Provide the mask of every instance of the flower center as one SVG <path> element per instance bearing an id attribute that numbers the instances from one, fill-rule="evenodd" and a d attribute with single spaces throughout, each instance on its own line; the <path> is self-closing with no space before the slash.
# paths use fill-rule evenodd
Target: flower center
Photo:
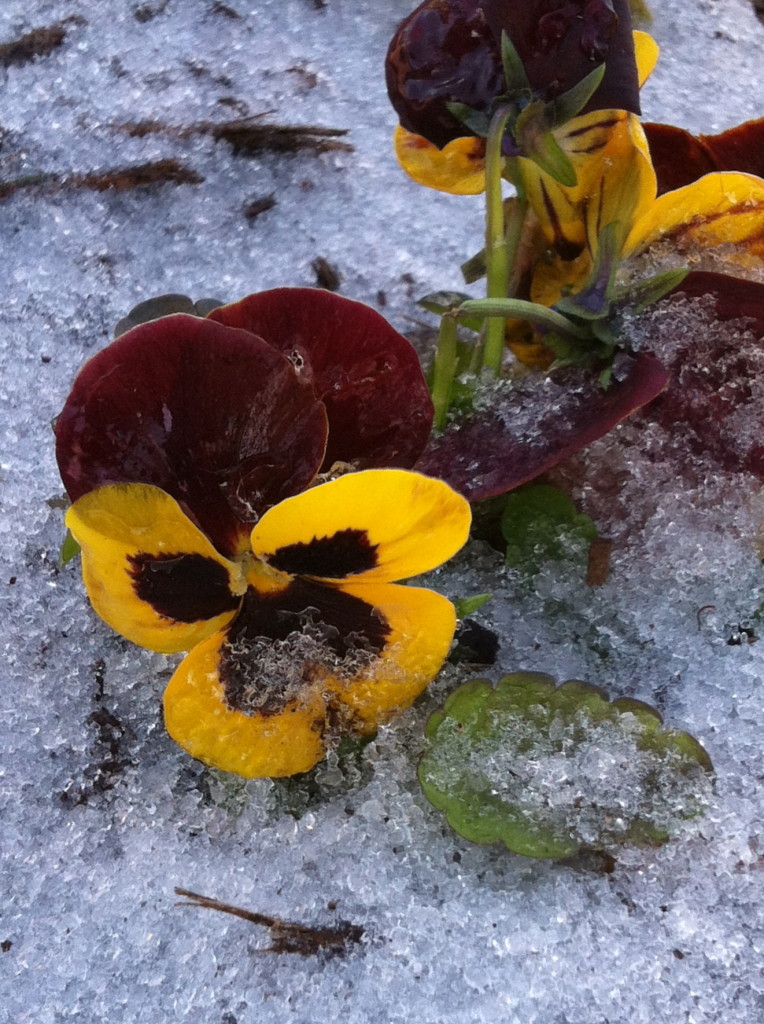
<path id="1" fill-rule="evenodd" d="M 250 550 L 238 557 L 237 561 L 247 585 L 263 596 L 276 594 L 285 591 L 293 581 L 294 576 L 273 567 L 254 555 Z"/>

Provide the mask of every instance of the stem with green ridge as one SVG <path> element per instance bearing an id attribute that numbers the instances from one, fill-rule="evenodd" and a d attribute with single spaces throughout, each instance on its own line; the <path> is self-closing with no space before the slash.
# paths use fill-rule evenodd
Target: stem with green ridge
<path id="1" fill-rule="evenodd" d="M 502 106 L 493 114 L 486 142 L 485 176 L 486 184 L 486 240 L 487 298 L 505 298 L 509 276 L 509 255 L 505 230 L 502 188 L 502 147 L 507 119 L 512 112 L 510 106 Z M 483 365 L 492 371 L 496 377 L 500 373 L 505 344 L 505 330 L 501 321 L 492 319 L 486 325 L 483 347 Z"/>
<path id="2" fill-rule="evenodd" d="M 457 317 L 468 317 L 483 316 L 487 318 L 489 325 L 494 320 L 500 323 L 508 318 L 527 320 L 556 333 L 583 339 L 590 338 L 590 333 L 586 328 L 575 323 L 562 314 L 551 308 L 527 301 L 513 298 L 489 298 L 464 301 L 451 315 Z"/>
<path id="3" fill-rule="evenodd" d="M 457 361 L 457 325 L 455 317 L 449 312 L 441 317 L 437 350 L 434 361 L 431 393 L 434 409 L 433 427 L 437 430 L 444 430 L 450 402 Z"/>

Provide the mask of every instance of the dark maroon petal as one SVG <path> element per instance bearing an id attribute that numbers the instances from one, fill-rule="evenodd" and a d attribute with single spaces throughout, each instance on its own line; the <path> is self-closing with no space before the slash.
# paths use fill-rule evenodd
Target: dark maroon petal
<path id="1" fill-rule="evenodd" d="M 679 299 L 706 297 L 706 324 L 699 327 L 695 321 L 681 329 L 681 321 L 676 321 L 675 336 L 667 339 L 667 322 L 664 315 L 656 322 L 656 344 L 666 344 L 666 361 L 671 377 L 668 388 L 639 415 L 686 437 L 692 450 L 709 454 L 727 470 L 748 470 L 764 480 L 764 433 L 761 428 L 764 405 L 764 284 L 716 273 L 693 272 L 655 309 L 662 314 Z M 740 327 L 739 334 L 718 325 L 728 322 Z"/>
<path id="2" fill-rule="evenodd" d="M 299 695 L 302 687 L 314 682 L 315 673 L 341 674 L 345 668 L 352 676 L 383 650 L 391 628 L 374 606 L 333 586 L 297 577 L 287 589 L 271 595 L 263 595 L 251 588 L 245 596 L 240 613 L 226 631 L 226 642 L 222 645 L 218 670 L 228 706 L 265 715 L 276 714 Z"/>
<path id="3" fill-rule="evenodd" d="M 632 412 L 653 399 L 666 385 L 668 373 L 659 360 L 649 354 L 641 354 L 631 361 L 627 376 L 603 391 L 592 373 L 570 368 L 549 375 L 533 374 L 518 382 L 502 397 L 502 407 L 474 414 L 432 440 L 414 468 L 422 473 L 443 479 L 471 501 L 479 501 L 508 491 L 534 478 L 605 434 Z"/>
<path id="4" fill-rule="evenodd" d="M 647 123 L 643 126 L 647 135 L 651 157 L 657 175 L 659 194 L 684 186 L 713 171 L 738 171 L 764 176 L 764 118 L 744 123 L 720 134 L 695 136 L 683 129 L 670 125 Z"/>
<path id="5" fill-rule="evenodd" d="M 223 554 L 234 554 L 263 509 L 307 487 L 323 460 L 327 429 L 325 410 L 308 383 L 300 379 L 289 361 L 252 333 L 227 328 L 206 319 L 179 314 L 156 320 L 129 331 L 90 360 L 81 371 L 56 425 L 57 455 L 61 476 L 72 501 L 106 483 L 135 482 L 156 485 L 171 494 Z"/>
<path id="6" fill-rule="evenodd" d="M 238 607 L 242 598 L 233 594 L 229 586 L 229 574 L 225 567 L 214 559 L 197 554 L 165 553 L 159 555 L 147 555 L 129 556 L 130 572 L 137 597 L 150 604 L 157 614 L 173 621 L 188 623 L 209 620 Z"/>
<path id="7" fill-rule="evenodd" d="M 428 438 L 432 420 L 432 405 L 416 352 L 407 340 L 394 330 L 384 318 L 366 305 L 317 289 L 282 288 L 260 293 L 212 311 L 209 319 L 257 334 L 287 356 L 325 404 L 329 425 L 329 437 L 323 468 L 328 470 L 335 461 L 349 462 L 359 468 L 384 467 L 409 468 L 420 454 Z"/>
<path id="8" fill-rule="evenodd" d="M 764 337 L 764 283 L 749 280 L 719 273 L 695 271 L 690 273 L 670 295 L 677 296 L 685 296 L 695 298 L 706 295 L 712 297 L 715 315 L 721 322 L 744 318 L 750 322 L 746 325 L 758 339 Z"/>
<path id="9" fill-rule="evenodd" d="M 390 45 L 386 63 L 388 94 L 404 128 L 423 136 L 439 147 L 470 132 L 448 111 L 448 103 L 457 102 L 478 110 L 487 110 L 494 99 L 506 90 L 499 47 L 502 31 L 507 31 L 521 58 L 532 87 L 542 99 L 551 100 L 566 92 L 604 61 L 607 66 L 604 79 L 583 111 L 614 108 L 639 112 L 639 93 L 628 0 L 427 0 L 401 23 Z"/>

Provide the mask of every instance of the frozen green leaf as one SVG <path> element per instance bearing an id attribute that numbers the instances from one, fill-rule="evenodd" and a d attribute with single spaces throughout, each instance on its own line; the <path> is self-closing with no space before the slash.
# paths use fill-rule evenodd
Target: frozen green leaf
<path id="1" fill-rule="evenodd" d="M 553 678 L 540 673 L 520 672 L 504 676 L 494 688 L 488 680 L 472 680 L 455 691 L 429 721 L 426 730 L 428 744 L 419 767 L 419 781 L 428 799 L 445 814 L 451 826 L 462 836 L 476 843 L 503 842 L 510 850 L 530 857 L 568 857 L 582 850 L 611 850 L 627 844 L 660 844 L 678 832 L 684 822 L 703 814 L 711 794 L 713 766 L 704 748 L 687 733 L 663 727 L 661 716 L 650 706 L 629 698 L 610 701 L 601 689 L 573 679 L 557 687 Z"/>
<path id="2" fill-rule="evenodd" d="M 596 526 L 588 516 L 578 512 L 571 498 L 553 485 L 530 483 L 511 492 L 507 497 L 501 525 L 503 535 L 507 543 L 506 559 L 509 565 L 531 574 L 537 573 L 542 563 L 549 560 L 556 561 L 562 559 L 573 543 L 590 542 L 597 534 Z"/>
<path id="3" fill-rule="evenodd" d="M 458 599 L 454 601 L 457 618 L 462 619 L 466 618 L 478 610 L 491 600 L 493 594 L 486 593 L 466 598 Z"/>

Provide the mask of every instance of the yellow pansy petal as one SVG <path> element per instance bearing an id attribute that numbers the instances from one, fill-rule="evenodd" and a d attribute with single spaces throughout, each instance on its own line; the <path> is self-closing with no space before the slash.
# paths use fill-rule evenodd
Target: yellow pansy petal
<path id="1" fill-rule="evenodd" d="M 640 31 L 633 31 L 633 37 L 639 84 L 640 88 L 644 85 L 656 66 L 660 53 L 660 49 L 657 43 L 648 33 Z"/>
<path id="2" fill-rule="evenodd" d="M 665 236 L 678 243 L 685 240 L 708 247 L 730 244 L 741 246 L 754 255 L 764 256 L 764 180 L 754 175 L 736 172 L 712 172 L 686 186 L 664 194 L 654 201 L 650 208 L 634 225 L 626 242 L 625 255 L 641 251 Z"/>
<path id="3" fill-rule="evenodd" d="M 356 725 L 356 731 L 373 731 L 379 724 L 412 704 L 441 668 L 447 656 L 454 633 L 457 618 L 452 603 L 441 595 L 425 589 L 393 584 L 373 584 L 356 583 L 342 585 L 342 591 L 372 605 L 389 629 L 383 649 L 369 667 L 350 680 L 333 678 L 329 684 L 343 704 L 348 707 L 364 726 Z"/>
<path id="4" fill-rule="evenodd" d="M 251 541 L 254 554 L 283 573 L 338 581 L 348 578 L 382 582 L 406 578 L 435 568 L 459 550 L 467 538 L 471 520 L 469 503 L 442 481 L 405 470 L 383 469 L 348 474 L 287 499 L 264 514 L 252 532 Z"/>
<path id="5" fill-rule="evenodd" d="M 74 503 L 66 515 L 66 524 L 81 547 L 83 579 L 93 608 L 112 628 L 137 644 L 166 654 L 187 650 L 229 622 L 236 613 L 243 588 L 237 566 L 222 557 L 182 511 L 176 501 L 161 489 L 146 484 L 107 485 L 83 496 Z"/>
<path id="6" fill-rule="evenodd" d="M 248 778 L 285 776 L 310 770 L 325 754 L 322 736 L 325 718 L 325 703 L 320 691 L 307 687 L 305 693 L 273 714 L 245 714 L 228 706 L 218 672 L 222 645 L 227 641 L 227 634 L 219 632 L 194 649 L 183 661 L 168 684 L 164 696 L 164 716 L 169 735 L 192 756 L 211 766 Z"/>
<path id="7" fill-rule="evenodd" d="M 518 160 L 526 195 L 538 218 L 548 240 L 564 260 L 574 259 L 586 246 L 594 252 L 600 231 L 612 222 L 619 222 L 626 231 L 634 219 L 649 208 L 657 193 L 657 183 L 650 159 L 647 140 L 636 116 L 624 111 L 611 110 L 592 112 L 573 119 L 555 133 L 555 138 L 571 161 L 577 175 L 577 184 L 571 187 L 562 186 L 525 157 Z"/>
<path id="8" fill-rule="evenodd" d="M 453 194 L 464 195 L 477 195 L 485 190 L 484 160 L 485 150 L 485 141 L 474 137 L 457 138 L 441 149 L 422 137 L 397 126 L 394 135 L 394 144 L 396 156 L 401 166 L 414 181 L 431 188 Z"/>

